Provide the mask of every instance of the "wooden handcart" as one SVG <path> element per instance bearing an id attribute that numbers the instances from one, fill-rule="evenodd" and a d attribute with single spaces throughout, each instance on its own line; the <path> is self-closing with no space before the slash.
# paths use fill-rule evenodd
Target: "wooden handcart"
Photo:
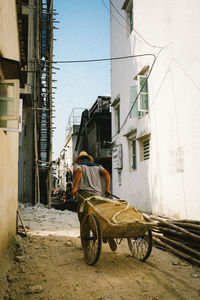
<path id="1" fill-rule="evenodd" d="M 95 196 L 84 199 L 79 208 L 78 214 L 83 216 L 81 219 L 81 241 L 85 259 L 89 265 L 94 265 L 98 260 L 100 256 L 102 245 L 102 241 L 108 241 L 111 239 L 117 241 L 126 238 L 132 255 L 139 260 L 144 261 L 148 258 L 151 253 L 152 247 L 152 238 L 151 223 L 145 221 L 141 213 L 137 211 L 134 207 L 130 206 L 128 202 L 124 200 L 114 200 Z"/>

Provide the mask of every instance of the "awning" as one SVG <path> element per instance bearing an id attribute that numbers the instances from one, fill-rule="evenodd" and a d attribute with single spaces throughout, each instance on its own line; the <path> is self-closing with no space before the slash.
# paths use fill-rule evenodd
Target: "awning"
<path id="1" fill-rule="evenodd" d="M 149 132 L 145 132 L 140 134 L 136 137 L 136 140 L 143 140 L 149 137 L 150 137 L 151 133 Z"/>
<path id="2" fill-rule="evenodd" d="M 3 78 L 6 79 L 19 79 L 20 77 L 20 63 L 21 62 L 10 59 L 2 57 L 0 57 L 0 67 L 2 70 L 5 77 Z"/>
<path id="3" fill-rule="evenodd" d="M 122 136 L 128 137 L 126 138 L 130 139 L 135 136 L 136 136 L 137 130 L 138 129 L 134 129 L 132 130 L 131 130 Z"/>
<path id="4" fill-rule="evenodd" d="M 111 105 L 113 107 L 117 105 L 120 101 L 120 96 L 117 96 L 114 100 Z"/>

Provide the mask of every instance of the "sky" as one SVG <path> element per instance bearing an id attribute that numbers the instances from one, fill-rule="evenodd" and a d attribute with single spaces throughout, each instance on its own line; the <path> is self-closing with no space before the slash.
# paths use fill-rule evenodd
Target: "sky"
<path id="1" fill-rule="evenodd" d="M 54 31 L 54 54 L 53 61 L 80 60 L 106 58 L 110 58 L 110 19 L 109 12 L 101 0 L 54 0 L 54 8 L 58 14 L 54 17 L 61 23 L 55 23 L 54 26 L 60 28 Z M 58 82 L 53 83 L 55 95 L 54 103 L 56 112 L 54 112 L 54 126 L 55 128 L 53 136 L 53 160 L 59 157 L 60 153 L 64 146 L 66 135 L 66 129 L 69 117 L 74 108 L 91 108 L 99 95 L 110 96 L 110 65 L 108 60 L 107 62 L 60 64 L 53 65 L 61 70 L 52 70 L 57 73 L 52 78 Z M 109 7 L 109 0 L 104 0 L 105 4 Z"/>

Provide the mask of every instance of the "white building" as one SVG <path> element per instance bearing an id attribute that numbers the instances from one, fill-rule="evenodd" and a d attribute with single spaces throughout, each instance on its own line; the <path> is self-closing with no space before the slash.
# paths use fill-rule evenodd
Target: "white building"
<path id="1" fill-rule="evenodd" d="M 112 126 L 113 156 L 113 193 L 127 200 L 138 209 L 145 211 L 179 218 L 198 219 L 200 210 L 200 157 L 198 152 L 200 145 L 200 81 L 199 77 L 200 57 L 200 25 L 199 18 L 200 0 L 191 0 L 189 4 L 187 0 L 148 0 L 111 0 L 111 57 L 118 57 L 136 55 L 143 55 L 132 58 L 111 61 Z"/>
<path id="2" fill-rule="evenodd" d="M 72 171 L 73 169 L 73 162 L 75 158 L 75 148 L 78 135 L 79 127 L 79 125 L 72 125 L 72 127 L 66 132 L 68 132 L 65 143 L 64 148 L 60 151 L 60 156 L 57 160 L 56 165 L 56 178 L 57 178 L 56 182 L 56 186 L 57 188 L 59 183 L 61 190 L 66 190 L 66 172 L 70 170 Z"/>
<path id="3" fill-rule="evenodd" d="M 80 125 L 73 125 L 70 129 L 67 136 L 65 143 L 66 155 L 66 160 L 67 168 L 73 170 L 73 163 L 76 157 L 75 148 L 78 136 L 79 129 Z"/>

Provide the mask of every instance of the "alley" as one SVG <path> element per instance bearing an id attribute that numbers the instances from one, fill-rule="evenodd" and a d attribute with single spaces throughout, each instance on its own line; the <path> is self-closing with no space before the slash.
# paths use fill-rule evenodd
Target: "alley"
<path id="1" fill-rule="evenodd" d="M 103 244 L 101 255 L 98 263 L 94 266 L 88 266 L 84 261 L 79 234 L 79 222 L 76 214 L 68 211 L 57 211 L 54 209 L 48 209 L 40 205 L 34 207 L 27 205 L 19 208 L 26 226 L 29 227 L 28 232 L 28 237 L 18 237 L 17 239 L 21 246 L 16 255 L 14 264 L 7 277 L 8 284 L 5 299 L 25 300 L 26 299 L 81 299 L 94 300 L 119 299 L 127 300 L 134 299 L 138 300 L 142 299 L 157 300 L 179 299 L 183 300 L 196 299 L 200 299 L 200 269 L 182 261 L 171 254 L 158 249 L 154 247 L 151 255 L 145 263 L 138 261 L 131 256 L 125 239 L 119 246 L 116 252 L 112 252 L 109 248 L 107 244 Z"/>

